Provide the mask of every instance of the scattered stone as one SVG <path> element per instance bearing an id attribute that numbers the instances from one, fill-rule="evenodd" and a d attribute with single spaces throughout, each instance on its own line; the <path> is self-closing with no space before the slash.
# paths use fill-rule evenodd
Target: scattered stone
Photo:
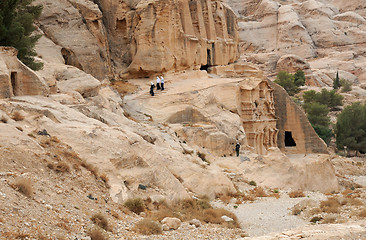
<path id="1" fill-rule="evenodd" d="M 181 220 L 177 218 L 166 217 L 160 222 L 164 225 L 166 225 L 169 227 L 169 231 L 171 229 L 173 229 L 175 230 L 179 228 L 181 224 Z"/>
<path id="2" fill-rule="evenodd" d="M 224 221 L 228 222 L 235 221 L 233 219 L 225 215 L 221 216 L 221 217 Z"/>
<path id="3" fill-rule="evenodd" d="M 191 225 L 194 225 L 196 227 L 200 227 L 202 225 L 200 221 L 201 220 L 195 219 L 193 219 L 189 221 L 190 226 Z"/>

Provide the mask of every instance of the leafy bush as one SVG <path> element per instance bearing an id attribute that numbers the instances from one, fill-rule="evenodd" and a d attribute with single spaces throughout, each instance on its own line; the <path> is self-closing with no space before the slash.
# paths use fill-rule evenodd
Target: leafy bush
<path id="1" fill-rule="evenodd" d="M 335 131 L 336 135 L 336 145 L 339 150 L 343 150 L 345 145 L 349 150 L 354 150 L 359 151 L 362 153 L 366 153 L 366 103 L 364 104 L 358 102 L 348 106 L 338 115 L 337 120 Z"/>
<path id="2" fill-rule="evenodd" d="M 132 199 L 128 199 L 124 204 L 124 206 L 128 208 L 131 211 L 137 214 L 138 214 L 145 211 L 145 206 L 144 201 L 140 198 L 136 198 Z"/>
<path id="3" fill-rule="evenodd" d="M 5 46 L 10 46 L 15 47 L 18 51 L 18 58 L 26 65 L 34 70 L 38 70 L 42 68 L 43 64 L 35 61 L 33 57 L 37 55 L 34 49 L 35 44 L 41 35 L 32 35 L 33 31 L 36 29 L 32 22 L 39 17 L 42 11 L 42 5 L 32 5 L 33 0 L 2 0 L 0 3 L 0 45 Z"/>
<path id="4" fill-rule="evenodd" d="M 316 125 L 312 125 L 312 126 L 316 132 L 319 137 L 323 139 L 326 144 L 329 144 L 331 140 L 331 139 L 334 135 L 333 131 L 327 126 Z"/>
<path id="5" fill-rule="evenodd" d="M 300 91 L 300 86 L 304 85 L 305 81 L 305 76 L 303 71 L 299 70 L 293 75 L 284 71 L 280 71 L 277 76 L 276 80 L 274 82 L 278 84 L 284 88 L 291 97 Z"/>

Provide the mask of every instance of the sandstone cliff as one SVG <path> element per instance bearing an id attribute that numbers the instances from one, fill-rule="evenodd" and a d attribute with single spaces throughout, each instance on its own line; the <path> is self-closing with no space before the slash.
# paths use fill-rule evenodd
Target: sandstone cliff
<path id="1" fill-rule="evenodd" d="M 292 72 L 301 69 L 307 73 L 307 84 L 314 86 L 331 86 L 336 72 L 342 72 L 342 77 L 355 83 L 366 81 L 365 66 L 366 27 L 365 22 L 365 13 L 366 3 L 362 1 L 335 0 L 327 1 L 314 0 L 302 1 L 293 0 L 289 1 L 265 0 L 261 1 L 249 0 L 251 1 L 225 0 L 240 15 L 239 26 L 242 58 L 261 65 L 269 75 L 275 75 L 280 69 Z M 283 68 L 278 62 L 281 57 L 290 54 L 295 55 L 294 62 L 298 57 L 306 64 L 298 64 L 295 68 L 291 66 Z"/>

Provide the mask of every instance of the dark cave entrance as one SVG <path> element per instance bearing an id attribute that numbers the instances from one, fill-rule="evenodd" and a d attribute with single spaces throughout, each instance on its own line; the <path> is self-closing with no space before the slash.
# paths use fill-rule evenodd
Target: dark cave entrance
<path id="1" fill-rule="evenodd" d="M 207 49 L 207 64 L 205 65 L 201 65 L 200 71 L 201 70 L 206 70 L 206 72 L 211 65 L 211 50 L 209 49 Z"/>
<path id="2" fill-rule="evenodd" d="M 292 136 L 292 132 L 290 131 L 285 131 L 285 147 L 294 147 L 296 146 L 296 142 L 294 140 Z"/>

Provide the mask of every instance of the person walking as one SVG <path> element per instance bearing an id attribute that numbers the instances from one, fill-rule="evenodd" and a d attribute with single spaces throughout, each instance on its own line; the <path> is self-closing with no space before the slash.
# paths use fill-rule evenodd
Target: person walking
<path id="1" fill-rule="evenodd" d="M 155 86 L 153 82 L 151 82 L 150 91 L 151 96 L 154 96 L 154 88 Z"/>
<path id="2" fill-rule="evenodd" d="M 161 80 L 158 75 L 156 81 L 157 90 L 160 90 L 161 89 L 160 84 Z"/>
<path id="3" fill-rule="evenodd" d="M 161 91 L 165 90 L 164 89 L 164 78 L 162 75 L 160 79 L 161 81 Z"/>
<path id="4" fill-rule="evenodd" d="M 237 142 L 235 148 L 236 154 L 238 158 L 239 156 L 240 146 L 239 142 Z"/>

